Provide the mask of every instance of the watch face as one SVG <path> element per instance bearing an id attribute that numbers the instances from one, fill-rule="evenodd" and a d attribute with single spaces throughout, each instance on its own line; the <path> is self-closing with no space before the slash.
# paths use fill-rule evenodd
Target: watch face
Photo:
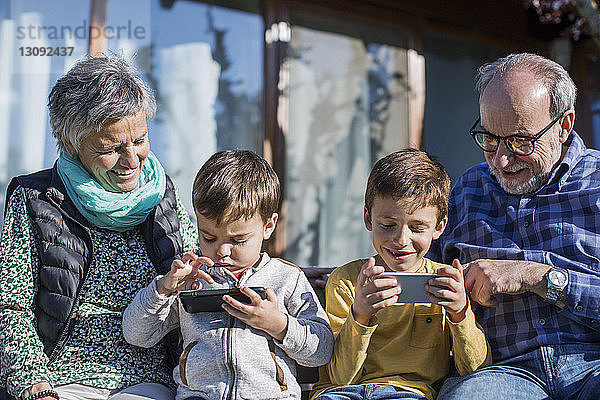
<path id="1" fill-rule="evenodd" d="M 561 287 L 565 285 L 567 280 L 567 275 L 563 272 L 559 270 L 550 270 L 548 274 L 548 279 L 551 284 L 555 286 Z"/>

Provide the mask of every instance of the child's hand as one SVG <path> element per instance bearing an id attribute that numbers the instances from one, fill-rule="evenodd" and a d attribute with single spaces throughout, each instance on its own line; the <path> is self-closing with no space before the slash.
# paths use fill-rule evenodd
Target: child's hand
<path id="1" fill-rule="evenodd" d="M 203 264 L 211 266 L 215 264 L 209 257 L 200 257 L 194 254 L 188 253 L 183 256 L 182 260 L 175 259 L 172 263 L 170 271 L 168 273 L 157 280 L 157 290 L 160 294 L 168 296 L 177 291 L 184 290 L 197 289 L 199 284 L 196 280 L 201 279 L 209 283 L 214 283 L 213 278 L 207 273 L 199 269 Z"/>
<path id="2" fill-rule="evenodd" d="M 466 310 L 468 305 L 464 281 L 463 268 L 459 261 L 455 259 L 453 262 L 453 268 L 447 267 L 441 268 L 437 270 L 438 277 L 433 278 L 429 280 L 430 283 L 426 284 L 425 288 L 429 292 L 432 303 L 441 305 L 445 308 L 451 321 L 455 323 L 462 321 L 465 317 Z"/>
<path id="3" fill-rule="evenodd" d="M 375 278 L 385 271 L 384 267 L 375 265 L 375 260 L 372 256 L 362 267 L 357 279 L 357 283 L 355 299 L 351 309 L 355 320 L 362 325 L 368 326 L 372 318 L 375 314 L 379 310 L 392 305 L 396 303 L 401 290 L 397 283 L 397 280 L 392 278 Z"/>
<path id="4" fill-rule="evenodd" d="M 266 299 L 262 299 L 256 292 L 247 287 L 241 287 L 240 291 L 246 295 L 251 299 L 251 304 L 245 304 L 234 299 L 229 295 L 222 296 L 225 302 L 222 306 L 229 314 L 245 323 L 253 328 L 260 329 L 279 341 L 282 341 L 286 334 L 288 321 L 286 315 L 279 311 L 277 298 L 274 292 L 271 288 L 266 288 Z"/>

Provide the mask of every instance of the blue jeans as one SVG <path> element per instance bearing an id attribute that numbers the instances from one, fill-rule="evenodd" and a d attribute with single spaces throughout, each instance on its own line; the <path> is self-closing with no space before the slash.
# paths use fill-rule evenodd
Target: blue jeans
<path id="1" fill-rule="evenodd" d="M 596 400 L 600 399 L 600 344 L 581 343 L 552 346 L 544 346 L 530 352 L 478 370 L 464 377 L 453 377 L 446 380 L 439 393 L 438 400 L 457 400 L 482 398 L 488 400 Z"/>
<path id="2" fill-rule="evenodd" d="M 328 389 L 313 400 L 412 400 L 416 399 L 421 400 L 427 400 L 427 397 L 404 389 L 395 387 L 391 385 L 381 384 L 366 384 L 362 385 L 355 385 L 336 387 Z"/>

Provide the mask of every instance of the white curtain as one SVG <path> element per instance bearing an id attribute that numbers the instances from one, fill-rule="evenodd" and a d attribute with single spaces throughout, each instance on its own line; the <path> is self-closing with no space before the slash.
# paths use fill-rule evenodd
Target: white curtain
<path id="1" fill-rule="evenodd" d="M 14 28 L 14 24 L 12 20 L 5 19 L 0 22 L 0 188 L 4 189 L 8 177 L 8 165 L 10 121 L 10 108 L 13 96 L 11 86 L 11 82 L 13 66 L 14 46 L 14 39 L 13 34 Z M 1 203 L 4 204 L 3 196 L 5 191 L 3 189 L 0 194 Z"/>
<path id="2" fill-rule="evenodd" d="M 20 171 L 30 172 L 44 168 L 44 154 L 47 129 L 47 122 L 48 114 L 46 109 L 50 74 L 50 67 L 51 57 L 40 57 L 18 57 L 17 72 L 20 76 L 20 86 L 17 106 L 19 110 L 18 115 L 20 128 L 19 141 L 16 150 L 22 155 L 12 162 Z M 42 26 L 42 16 L 38 13 L 22 13 L 20 20 L 20 26 Z M 48 42 L 42 37 L 34 37 L 21 40 L 19 44 L 26 47 L 39 48 L 48 46 Z"/>
<path id="3" fill-rule="evenodd" d="M 0 183 L 0 203 L 2 207 L 1 215 L 3 215 L 6 187 L 12 176 L 43 169 L 47 135 L 47 110 L 46 106 L 50 76 L 50 57 L 24 57 L 19 55 L 19 47 L 42 47 L 48 45 L 43 37 L 27 37 L 15 40 L 15 25 L 24 26 L 42 26 L 42 16 L 36 12 L 20 13 L 18 20 L 6 19 L 0 21 Z"/>
<path id="4" fill-rule="evenodd" d="M 160 93 L 160 106 L 151 133 L 151 146 L 175 182 L 183 202 L 188 210 L 193 210 L 191 202 L 192 184 L 198 169 L 217 149 L 217 131 L 214 107 L 216 101 L 220 71 L 219 64 L 213 60 L 209 43 L 187 43 L 162 49 L 158 52 L 156 77 L 158 81 L 158 93 Z"/>
<path id="5" fill-rule="evenodd" d="M 367 47 L 363 41 L 355 38 L 298 27 L 293 27 L 290 45 L 292 57 L 289 61 L 289 130 L 286 134 L 286 207 L 287 213 L 286 236 L 287 248 L 286 257 L 301 265 L 331 266 L 341 264 L 355 258 L 365 257 L 373 253 L 370 236 L 363 223 L 364 194 L 368 175 L 373 162 L 381 156 L 408 145 L 407 89 L 400 84 L 406 80 L 385 77 L 398 75 L 389 71 L 401 70 L 406 79 L 406 50 L 384 46 Z M 378 104 L 373 89 L 392 94 L 385 102 Z M 377 77 L 382 77 L 383 88 L 377 88 Z"/>
<path id="6" fill-rule="evenodd" d="M 52 166 L 57 156 L 55 140 L 51 133 L 48 118 L 47 102 L 49 92 L 57 79 L 63 75 L 77 60 L 83 58 L 87 52 L 87 38 L 75 38 L 69 29 L 89 18 L 89 1 L 74 2 L 67 0 L 55 0 L 51 2 L 40 0 L 11 0 L 0 8 L 0 227 L 2 226 L 6 187 L 12 177 L 21 174 L 29 173 Z M 38 49 L 44 47 L 73 47 L 71 56 L 43 56 L 25 55 L 28 47 Z"/>

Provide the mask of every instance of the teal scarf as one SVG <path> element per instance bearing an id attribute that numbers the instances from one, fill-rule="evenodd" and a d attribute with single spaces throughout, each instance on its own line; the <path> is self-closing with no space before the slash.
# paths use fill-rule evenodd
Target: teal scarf
<path id="1" fill-rule="evenodd" d="M 105 190 L 84 167 L 77 156 L 72 157 L 62 149 L 57 160 L 57 170 L 70 198 L 79 212 L 94 226 L 120 232 L 128 230 L 142 223 L 153 209 L 163 198 L 166 187 L 166 176 L 163 167 L 151 151 L 144 162 L 137 187 L 133 191 L 116 193 Z"/>

